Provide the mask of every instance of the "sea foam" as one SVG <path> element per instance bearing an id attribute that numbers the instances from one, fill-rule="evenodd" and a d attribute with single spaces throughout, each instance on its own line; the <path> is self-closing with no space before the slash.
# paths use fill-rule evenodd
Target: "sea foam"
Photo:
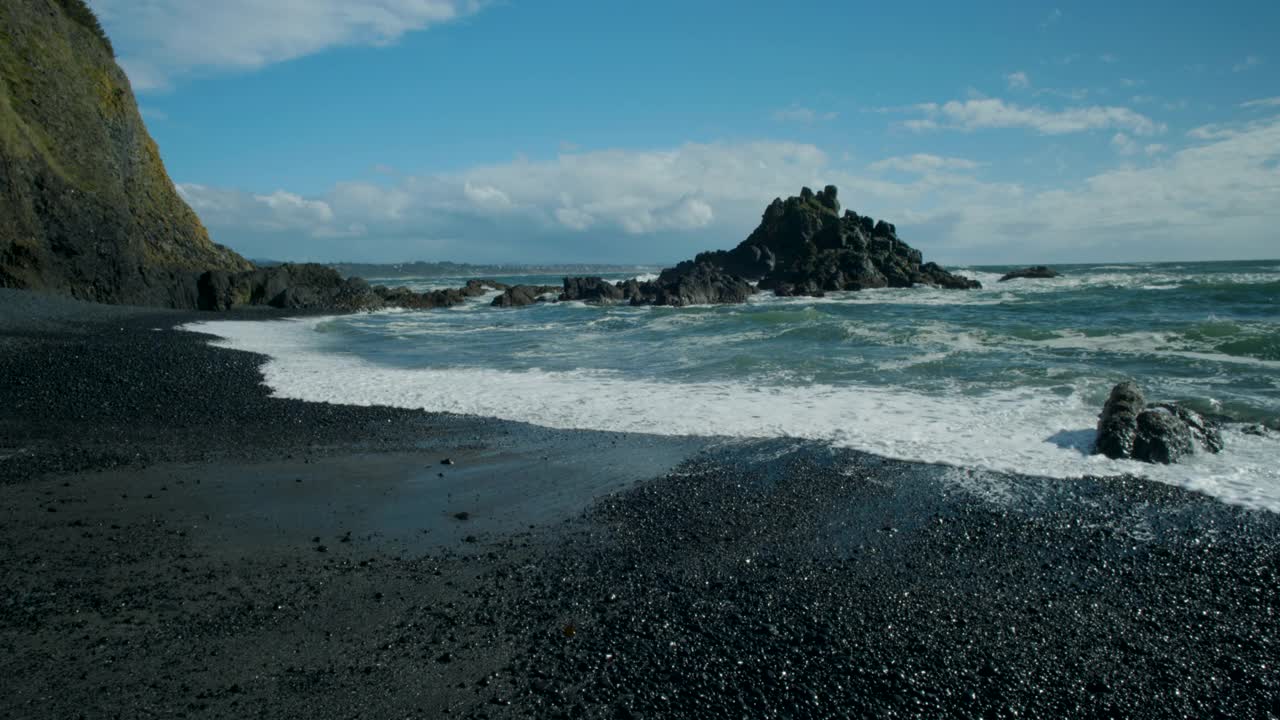
<path id="1" fill-rule="evenodd" d="M 265 354 L 264 381 L 277 397 L 351 405 L 380 405 L 501 418 L 561 429 L 588 429 L 674 435 L 753 438 L 790 437 L 824 441 L 892 458 L 1067 479 L 1091 475 L 1132 474 L 1206 493 L 1228 502 L 1280 511 L 1280 468 L 1274 463 L 1280 441 L 1228 430 L 1226 450 L 1221 455 L 1198 455 L 1183 464 L 1162 467 L 1089 455 L 1098 408 L 1085 400 L 1083 392 L 1053 393 L 1028 387 L 973 394 L 928 395 L 901 388 L 864 385 L 823 385 L 777 386 L 736 382 L 661 382 L 603 370 L 552 371 L 473 368 L 412 368 L 388 366 L 326 349 L 321 340 L 326 317 L 267 321 L 214 321 L 189 324 L 184 329 L 222 337 L 219 346 Z"/>

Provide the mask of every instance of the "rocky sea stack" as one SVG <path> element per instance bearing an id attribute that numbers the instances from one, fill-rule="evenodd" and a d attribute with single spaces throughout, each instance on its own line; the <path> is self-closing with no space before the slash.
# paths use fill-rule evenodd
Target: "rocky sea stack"
<path id="1" fill-rule="evenodd" d="M 732 250 L 707 251 L 662 272 L 656 280 L 644 282 L 632 280 L 609 286 L 598 278 L 567 278 L 560 299 L 599 303 L 628 302 L 633 305 L 674 305 L 740 303 L 762 288 L 781 296 L 820 296 L 829 291 L 847 291 L 886 287 L 905 288 L 922 285 L 952 289 L 978 289 L 981 283 L 946 271 L 935 263 L 923 263 L 922 254 L 898 238 L 894 225 L 846 211 L 841 215 L 837 187 L 829 186 L 816 193 L 805 186 L 799 196 L 774 200 L 765 210 L 761 223 L 749 237 Z"/>
<path id="2" fill-rule="evenodd" d="M 974 289 L 982 287 L 977 281 L 950 273 L 934 263 L 923 263 L 922 254 L 899 239 L 893 224 L 862 216 L 848 209 L 842 214 L 836 186 L 828 186 L 818 193 L 803 187 L 799 196 L 775 200 L 766 208 L 761 223 L 751 235 L 733 250 L 702 253 L 693 262 L 709 264 L 758 283 L 760 288 L 773 290 L 780 295 L 817 295 L 827 291 L 842 291 L 889 287 L 902 288 L 922 285 L 958 289 Z"/>
<path id="3" fill-rule="evenodd" d="M 5 0 L 0 3 L 0 287 L 50 291 L 91 301 L 196 308 L 198 272 L 250 270 L 251 264 L 231 250 L 212 242 L 197 216 L 182 199 L 165 170 L 156 145 L 145 128 L 127 77 L 116 63 L 110 43 L 83 0 Z"/>

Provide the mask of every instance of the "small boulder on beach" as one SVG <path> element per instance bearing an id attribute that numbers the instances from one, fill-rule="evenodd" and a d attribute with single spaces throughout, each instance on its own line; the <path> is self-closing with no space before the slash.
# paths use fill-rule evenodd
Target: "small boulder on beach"
<path id="1" fill-rule="evenodd" d="M 1187 408 L 1171 403 L 1161 403 L 1148 406 L 1141 390 L 1134 382 L 1127 381 L 1118 384 L 1113 388 L 1099 417 L 1094 452 L 1115 459 L 1132 459 L 1152 463 L 1168 464 L 1176 462 L 1199 451 L 1219 453 L 1223 447 L 1220 431 L 1216 423 Z"/>

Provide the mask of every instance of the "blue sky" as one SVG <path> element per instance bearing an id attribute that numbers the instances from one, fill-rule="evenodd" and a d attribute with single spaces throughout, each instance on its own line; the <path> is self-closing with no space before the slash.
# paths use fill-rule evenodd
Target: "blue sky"
<path id="1" fill-rule="evenodd" d="M 397 260 L 668 262 L 741 241 L 771 198 L 834 182 L 846 207 L 896 223 L 901 236 L 931 258 L 952 264 L 1280 257 L 1280 56 L 1275 56 L 1280 3 L 1244 2 L 1194 8 L 1192 3 L 813 3 L 383 0 L 90 0 L 109 31 L 174 180 L 218 240 L 252 257 L 309 260 Z"/>

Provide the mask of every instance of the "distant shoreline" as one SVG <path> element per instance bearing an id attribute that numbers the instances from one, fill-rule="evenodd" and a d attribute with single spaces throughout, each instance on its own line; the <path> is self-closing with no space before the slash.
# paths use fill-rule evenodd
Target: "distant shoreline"
<path id="1" fill-rule="evenodd" d="M 553 275 L 562 274 L 571 276 L 640 273 L 656 272 L 665 267 L 660 265 L 599 264 L 583 263 L 543 264 L 478 264 L 443 262 L 373 263 L 321 262 L 344 276 L 353 276 L 368 279 L 455 277 L 478 278 L 490 276 L 531 275 Z M 254 260 L 255 264 L 264 267 L 279 265 L 286 261 Z"/>
<path id="2" fill-rule="evenodd" d="M 562 274 L 571 276 L 658 272 L 675 263 L 625 264 L 570 263 L 489 264 L 415 261 L 411 262 L 389 263 L 326 262 L 319 263 L 343 274 L 365 278 L 405 278 L 458 277 L 479 278 L 488 275 L 555 275 Z M 1113 260 L 1090 262 L 1056 262 L 1033 259 L 1023 262 L 1001 263 L 970 263 L 960 262 L 946 263 L 951 267 L 1002 272 L 1035 264 L 1066 268 L 1114 265 L 1151 266 L 1188 264 L 1267 263 L 1280 264 L 1280 258 L 1249 258 L 1237 260 Z M 296 261 L 285 261 L 270 259 L 254 259 L 254 263 L 260 266 L 268 267 Z"/>

